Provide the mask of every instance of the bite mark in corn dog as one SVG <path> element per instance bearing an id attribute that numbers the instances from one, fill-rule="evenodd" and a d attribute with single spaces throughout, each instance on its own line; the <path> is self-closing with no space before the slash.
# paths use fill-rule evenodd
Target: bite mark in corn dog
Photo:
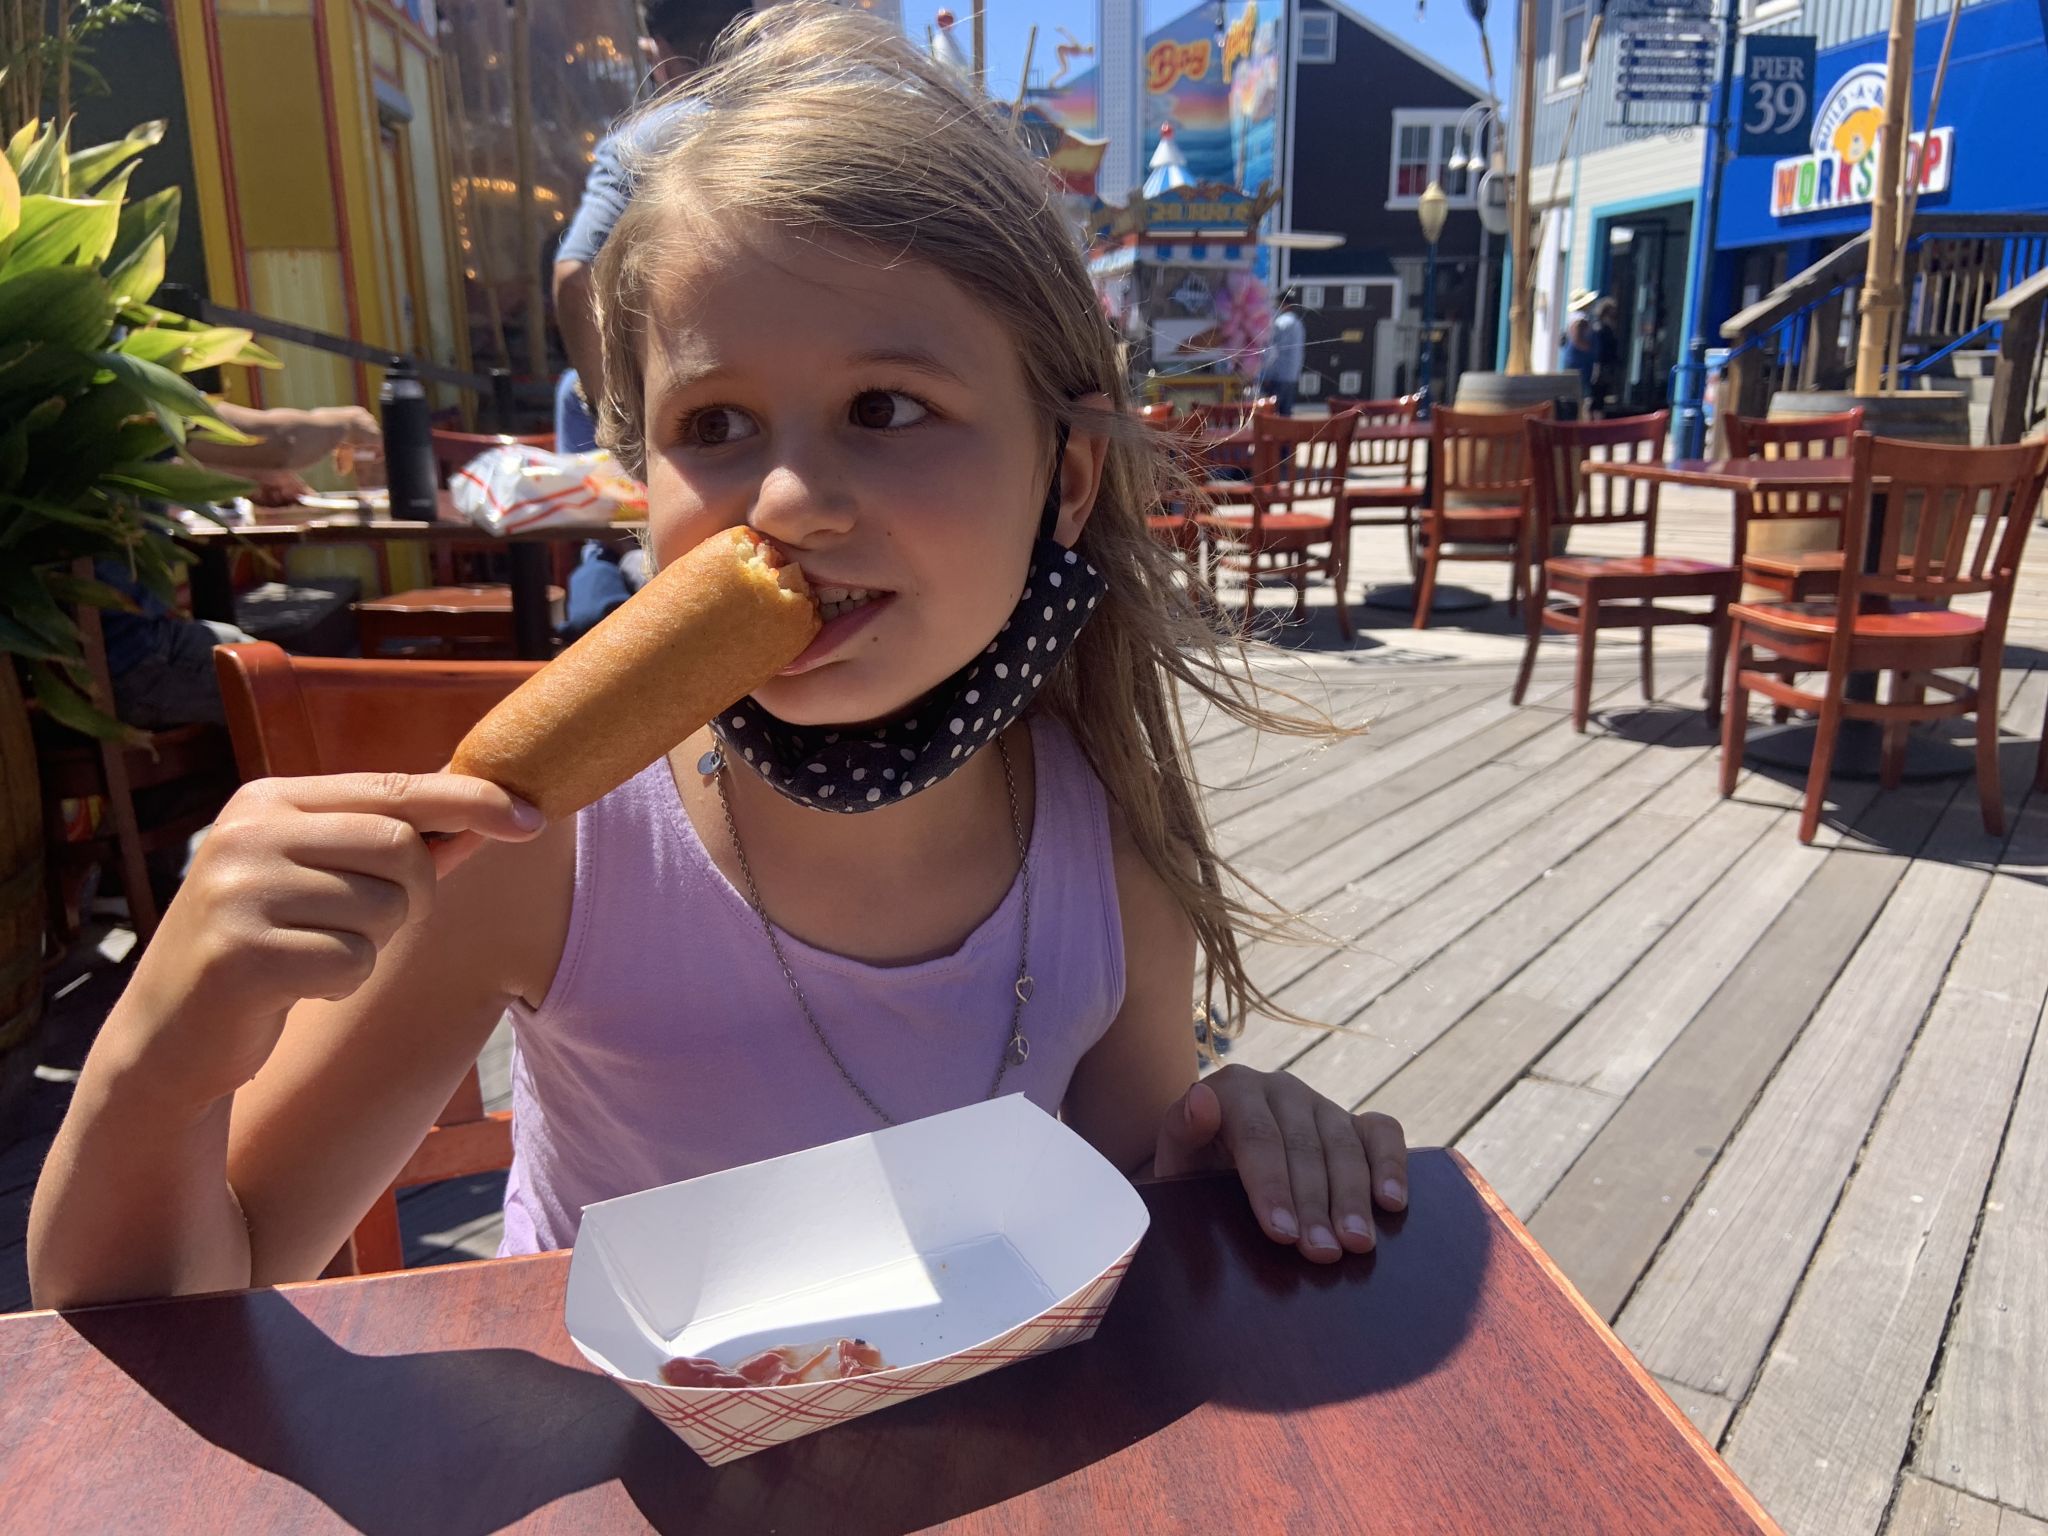
<path id="1" fill-rule="evenodd" d="M 572 814 L 632 777 L 794 661 L 822 626 L 817 605 L 800 569 L 751 529 L 733 528 L 714 535 L 657 574 L 644 587 L 501 702 L 470 731 L 455 751 L 450 771 L 486 778 L 534 805 L 551 821 Z"/>

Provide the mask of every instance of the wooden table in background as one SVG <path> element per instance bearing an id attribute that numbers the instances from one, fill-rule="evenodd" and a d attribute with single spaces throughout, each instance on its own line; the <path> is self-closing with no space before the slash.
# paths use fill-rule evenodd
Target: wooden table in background
<path id="1" fill-rule="evenodd" d="M 235 549 L 244 546 L 267 550 L 298 545 L 378 544 L 388 542 L 449 542 L 502 544 L 507 552 L 518 655 L 523 659 L 547 659 L 554 651 L 548 599 L 550 544 L 631 534 L 645 525 L 637 522 L 540 526 L 509 535 L 493 535 L 455 514 L 447 492 L 440 496 L 441 517 L 432 523 L 384 518 L 362 520 L 343 514 L 275 518 L 232 528 L 209 526 L 186 530 L 179 537 L 199 554 L 190 579 L 195 617 L 234 622 L 233 595 L 227 562 Z"/>
<path id="2" fill-rule="evenodd" d="M 1097 1338 L 714 1470 L 617 1388 L 585 1367 L 561 1327 L 567 1255 L 489 1262 L 203 1298 L 0 1320 L 0 1501 L 8 1528 L 36 1532 L 415 1531 L 740 1532 L 881 1536 L 938 1526 L 955 1533 L 1300 1532 L 1363 1530 L 1480 1536 L 1776 1532 L 1776 1526 L 1460 1157 L 1419 1150 L 1412 1161 L 1413 1210 L 1386 1221 L 1376 1254 L 1315 1267 L 1260 1235 L 1232 1178 L 1200 1178 L 1146 1187 L 1154 1224 Z"/>

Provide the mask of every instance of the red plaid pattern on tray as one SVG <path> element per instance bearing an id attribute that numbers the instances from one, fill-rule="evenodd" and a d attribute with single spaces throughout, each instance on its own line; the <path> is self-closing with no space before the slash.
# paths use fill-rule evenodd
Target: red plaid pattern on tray
<path id="1" fill-rule="evenodd" d="M 720 1465 L 890 1405 L 1093 1336 L 1135 1253 L 1135 1246 L 1101 1275 L 1073 1295 L 985 1345 L 920 1365 L 847 1380 L 786 1387 L 736 1389 L 671 1387 L 623 1379 L 618 1383 L 711 1465 Z"/>

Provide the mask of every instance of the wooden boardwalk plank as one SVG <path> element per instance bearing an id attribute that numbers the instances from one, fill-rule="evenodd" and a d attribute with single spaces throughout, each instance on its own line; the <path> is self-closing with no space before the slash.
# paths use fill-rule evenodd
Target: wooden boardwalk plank
<path id="1" fill-rule="evenodd" d="M 1902 1476 L 1891 1515 L 1884 1527 L 1883 1536 L 2048 1536 L 2048 1523 L 1910 1473 Z"/>
<path id="2" fill-rule="evenodd" d="M 1952 801 L 1921 859 L 1905 871 L 1861 945 L 1785 1058 L 1620 1316 L 1617 1331 L 1649 1369 L 1688 1385 L 1738 1398 L 1745 1392 L 1816 1244 L 1909 1043 L 1926 1015 L 1989 876 L 1981 866 L 1995 859 L 1999 843 L 1983 835 L 1973 797 Z"/>
<path id="3" fill-rule="evenodd" d="M 2048 1519 L 2048 1322 L 2048 1051 L 2037 1038 L 1995 1171 L 1954 1320 L 1949 1329 L 1928 1417 L 1912 1463 L 1915 1472 Z"/>
<path id="4" fill-rule="evenodd" d="M 1727 1442 L 1729 1461 L 1788 1532 L 1875 1531 L 1889 1499 L 1947 1320 L 2007 1119 L 2048 992 L 2048 886 L 2009 875 L 1995 875 L 1958 951 Z M 2036 805 L 2019 824 L 2011 854 L 2022 864 L 2048 859 L 2048 806 Z"/>
<path id="5" fill-rule="evenodd" d="M 1859 942 L 1905 871 L 1907 855 L 1880 855 L 1845 848 L 1832 853 L 1740 965 L 1716 989 L 1529 1221 L 1530 1230 L 1599 1313 L 1611 1319 L 1618 1311 L 1742 1116 Z M 1874 803 L 1869 828 L 1881 837 L 1909 840 L 1952 795 L 1952 786 L 1909 787 Z"/>
<path id="6" fill-rule="evenodd" d="M 1718 1445 L 1736 1405 L 1728 1399 L 1661 1378 L 1657 1378 L 1659 1386 L 1687 1416 L 1711 1444 Z"/>
<path id="7" fill-rule="evenodd" d="M 1437 909 L 1448 932 L 1466 931 L 1388 986 L 1338 1034 L 1318 1047 L 1318 1059 L 1300 1068 L 1321 1090 L 1346 1103 L 1360 1103 L 1542 953 L 1629 877 L 1689 829 L 1712 803 L 1711 765 L 1665 759 L 1659 767 L 1682 769 L 1669 784 L 1628 811 L 1628 791 L 1586 798 L 1580 807 L 1590 819 L 1604 809 L 1616 818 L 1587 838 L 1584 825 L 1559 812 L 1487 862 L 1495 901 L 1503 891 L 1512 893 L 1494 912 L 1477 918 L 1455 898 L 1467 894 L 1448 887 Z M 1368 941 L 1375 954 L 1402 953 L 1415 925 L 1396 920 L 1374 932 Z M 1488 880 L 1473 881 L 1483 891 Z"/>
<path id="8" fill-rule="evenodd" d="M 1374 1093 L 1366 1106 L 1400 1118 L 1419 1145 L 1454 1142 L 1543 1052 L 1643 960 L 1652 969 L 1695 952 L 1691 940 L 1673 933 L 1691 920 L 1696 905 L 1782 814 L 1737 802 L 1716 807 L 1623 884 L 1539 958 L 1498 989 Z"/>
<path id="9" fill-rule="evenodd" d="M 1554 1168 L 1570 1163 L 1606 1116 L 1605 1096 L 1593 1090 L 1535 1079 L 1525 1079 L 1516 1085 L 1456 1144 L 1515 1213 L 1524 1219 L 1555 1180 Z"/>

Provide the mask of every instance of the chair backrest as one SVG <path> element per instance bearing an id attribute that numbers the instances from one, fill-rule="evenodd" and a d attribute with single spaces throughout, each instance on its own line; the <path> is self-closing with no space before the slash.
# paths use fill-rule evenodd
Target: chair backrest
<path id="1" fill-rule="evenodd" d="M 1549 550 L 1551 529 L 1575 523 L 1616 524 L 1640 523 L 1644 526 L 1644 554 L 1653 553 L 1659 488 L 1656 484 L 1605 476 L 1589 479 L 1581 470 L 1586 461 L 1652 463 L 1661 460 L 1670 422 L 1670 412 L 1580 423 L 1533 419 L 1526 423 L 1536 550 Z"/>
<path id="2" fill-rule="evenodd" d="M 2048 478 L 2048 436 L 2015 445 L 1986 447 L 1943 446 L 1858 433 L 1851 451 L 1853 480 L 1844 530 L 1844 567 L 1839 601 L 1846 612 L 1869 596 L 1933 603 L 1975 593 L 1992 594 L 1990 640 L 2000 639 L 2032 513 Z"/>
<path id="3" fill-rule="evenodd" d="M 1554 417 L 1554 404 L 1546 402 L 1528 412 L 1475 413 L 1440 406 L 1432 409 L 1429 450 L 1431 455 L 1432 508 L 1441 511 L 1455 499 L 1469 505 L 1505 505 L 1519 503 L 1527 493 L 1529 479 L 1527 421 Z"/>
<path id="4" fill-rule="evenodd" d="M 270 642 L 220 647 L 214 653 L 239 768 L 244 778 L 377 771 L 431 772 L 444 765 L 469 727 L 542 664 L 535 661 L 458 663 L 295 657 Z"/>
<path id="5" fill-rule="evenodd" d="M 1289 512 L 1300 501 L 1330 501 L 1332 509 L 1347 480 L 1350 445 L 1357 418 L 1354 413 L 1343 413 L 1320 419 L 1287 417 L 1263 410 L 1253 417 L 1253 470 L 1250 492 L 1255 527 L 1266 514 Z"/>
<path id="6" fill-rule="evenodd" d="M 1726 426 L 1730 457 L 1776 459 L 1847 458 L 1853 437 L 1863 429 L 1864 411 L 1861 406 L 1842 413 L 1778 420 L 1729 415 Z M 1762 491 L 1738 499 L 1738 548 L 1747 548 L 1746 523 L 1752 519 L 1840 519 L 1845 503 L 1841 493 L 1795 489 Z"/>
<path id="7" fill-rule="evenodd" d="M 1395 437 L 1374 435 L 1373 429 L 1407 427 L 1416 421 L 1422 400 L 1417 395 L 1386 399 L 1367 399 L 1333 395 L 1327 398 L 1330 413 L 1355 412 L 1359 421 L 1352 440 L 1351 461 L 1352 468 L 1392 471 L 1411 479 L 1420 440 L 1404 436 Z"/>
<path id="8" fill-rule="evenodd" d="M 294 657 L 272 643 L 218 647 L 214 654 L 237 760 L 244 778 L 371 771 L 431 772 L 445 764 L 471 725 L 542 664 L 530 661 L 455 663 Z M 400 1171 L 391 1189 L 510 1166 L 509 1115 L 486 1111 L 477 1070 L 469 1069 L 423 1144 Z M 402 1269 L 403 1251 L 393 1193 L 388 1190 L 364 1216 L 330 1274 Z"/>
<path id="9" fill-rule="evenodd" d="M 553 432 L 516 436 L 469 433 L 435 428 L 431 434 L 437 477 L 443 485 L 459 470 L 488 449 L 510 444 L 538 447 L 553 451 L 557 439 Z"/>
<path id="10" fill-rule="evenodd" d="M 1204 427 L 1211 430 L 1228 430 L 1243 426 L 1250 420 L 1254 409 L 1253 402 L 1232 401 L 1228 402 L 1203 402 L 1190 405 L 1188 413 L 1200 420 Z"/>

